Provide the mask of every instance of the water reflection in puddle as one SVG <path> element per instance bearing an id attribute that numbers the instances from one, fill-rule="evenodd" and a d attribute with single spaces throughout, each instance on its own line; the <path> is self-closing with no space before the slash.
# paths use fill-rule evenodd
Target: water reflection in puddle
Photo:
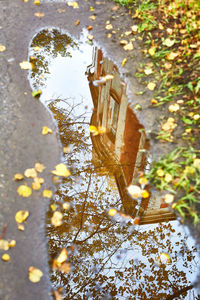
<path id="1" fill-rule="evenodd" d="M 44 29 L 35 36 L 31 44 L 29 54 L 35 67 L 30 75 L 30 82 L 34 90 L 40 88 L 42 92 L 41 100 L 51 111 L 58 126 L 60 139 L 64 148 L 64 161 L 69 166 L 72 176 L 59 182 L 58 188 L 47 214 L 47 234 L 49 241 L 50 265 L 55 264 L 51 272 L 51 279 L 55 289 L 62 287 L 63 299 L 165 299 L 176 292 L 180 295 L 175 299 L 196 299 L 192 283 L 198 270 L 198 259 L 193 240 L 186 235 L 182 227 L 178 225 L 174 215 L 168 207 L 160 201 L 161 197 L 152 193 L 151 199 L 145 198 L 138 202 L 130 197 L 127 192 L 127 186 L 135 183 L 139 172 L 143 172 L 148 164 L 148 142 L 145 135 L 144 129 L 128 105 L 128 100 L 126 96 L 126 85 L 120 78 L 118 70 L 114 64 L 102 56 L 102 51 L 87 44 L 83 35 L 80 42 L 75 41 L 67 34 L 56 29 Z M 60 211 L 63 215 L 62 225 L 55 227 L 50 224 L 54 210 Z M 67 250 L 60 266 L 56 259 L 63 248 Z M 88 125 L 94 126 L 91 134 Z M 136 221 L 138 215 L 140 219 L 140 226 Z M 114 75 L 109 77 L 105 79 L 105 75 Z"/>

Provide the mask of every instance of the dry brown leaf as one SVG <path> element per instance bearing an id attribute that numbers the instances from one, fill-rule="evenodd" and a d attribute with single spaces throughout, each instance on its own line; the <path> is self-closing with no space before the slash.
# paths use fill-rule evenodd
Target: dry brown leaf
<path id="1" fill-rule="evenodd" d="M 29 178 L 33 178 L 37 177 L 37 173 L 35 169 L 33 168 L 28 168 L 30 169 L 26 169 L 24 172 L 25 177 Z"/>
<path id="2" fill-rule="evenodd" d="M 78 19 L 77 19 L 74 24 L 76 26 L 78 26 L 80 24 L 80 20 Z"/>

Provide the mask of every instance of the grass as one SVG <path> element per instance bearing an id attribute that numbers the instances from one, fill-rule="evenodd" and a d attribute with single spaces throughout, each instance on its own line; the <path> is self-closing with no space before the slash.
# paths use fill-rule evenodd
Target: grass
<path id="1" fill-rule="evenodd" d="M 175 195 L 176 201 L 176 205 L 172 205 L 179 213 L 184 218 L 188 216 L 192 217 L 194 223 L 200 222 L 198 215 L 199 207 L 199 184 L 200 170 L 194 167 L 194 161 L 199 158 L 200 118 L 200 24 L 200 1 L 193 0 L 115 0 L 115 2 L 127 7 L 134 21 L 138 26 L 138 34 L 143 39 L 145 47 L 142 52 L 152 62 L 145 65 L 140 65 L 135 75 L 140 82 L 147 85 L 149 81 L 156 83 L 156 87 L 151 100 L 151 105 L 156 108 L 161 105 L 167 106 L 168 110 L 166 117 L 157 133 L 157 139 L 163 142 L 172 142 L 176 141 L 176 132 L 181 132 L 181 137 L 185 143 L 185 148 L 177 148 L 172 152 L 153 164 L 152 169 L 148 176 L 151 183 L 159 189 L 163 189 L 169 191 Z M 157 172 L 161 168 L 165 175 L 169 173 L 174 179 L 170 182 L 166 182 L 162 176 L 158 176 Z M 170 128 L 169 117 L 174 120 Z M 171 105 L 175 104 L 177 109 L 175 111 Z"/>

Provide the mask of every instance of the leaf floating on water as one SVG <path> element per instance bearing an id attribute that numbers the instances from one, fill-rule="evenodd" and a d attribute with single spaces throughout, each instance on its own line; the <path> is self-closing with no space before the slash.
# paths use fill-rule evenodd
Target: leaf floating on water
<path id="1" fill-rule="evenodd" d="M 35 97 L 39 96 L 40 94 L 41 96 L 42 91 L 40 90 L 36 90 L 32 92 L 32 96 Z"/>
<path id="2" fill-rule="evenodd" d="M 42 132 L 42 136 L 43 135 L 51 134 L 53 132 L 52 129 L 48 128 L 47 126 L 43 126 Z"/>
<path id="3" fill-rule="evenodd" d="M 35 0 L 34 3 L 36 5 L 40 5 L 40 1 L 39 0 Z"/>
<path id="4" fill-rule="evenodd" d="M 53 173 L 55 175 L 60 176 L 67 177 L 71 175 L 70 171 L 68 170 L 65 164 L 61 163 L 57 165 L 56 164 L 55 169 L 57 169 L 50 172 Z"/>
<path id="5" fill-rule="evenodd" d="M 43 13 L 39 12 L 35 12 L 34 15 L 39 18 L 42 18 L 46 15 Z"/>
<path id="6" fill-rule="evenodd" d="M 51 224 L 56 227 L 57 227 L 62 225 L 63 214 L 61 212 L 57 211 L 55 212 L 54 212 L 52 217 L 51 220 Z"/>
<path id="7" fill-rule="evenodd" d="M 94 38 L 94 36 L 90 34 L 87 36 L 88 40 L 92 41 Z"/>
<path id="8" fill-rule="evenodd" d="M 9 243 L 9 248 L 12 248 L 16 246 L 16 241 L 15 240 L 11 240 Z"/>
<path id="9" fill-rule="evenodd" d="M 24 179 L 24 176 L 20 173 L 16 173 L 14 176 L 14 180 L 16 181 L 20 181 Z"/>
<path id="10" fill-rule="evenodd" d="M 165 253 L 161 253 L 160 256 L 161 263 L 167 265 L 165 264 L 170 264 L 171 263 L 171 259 L 169 255 L 170 254 Z"/>
<path id="11" fill-rule="evenodd" d="M 35 169 L 33 168 L 28 168 L 30 169 L 26 169 L 24 172 L 25 177 L 29 178 L 33 178 L 37 177 L 37 173 Z"/>
<path id="12" fill-rule="evenodd" d="M 45 166 L 43 164 L 39 163 L 35 163 L 35 170 L 40 173 L 44 171 L 43 170 L 45 169 Z"/>
<path id="13" fill-rule="evenodd" d="M 94 15 L 90 16 L 89 19 L 92 19 L 90 20 L 94 21 L 96 20 L 96 16 Z"/>
<path id="14" fill-rule="evenodd" d="M 10 255 L 6 253 L 4 254 L 3 254 L 1 258 L 2 258 L 2 260 L 7 262 L 8 261 L 10 260 Z"/>
<path id="15" fill-rule="evenodd" d="M 135 199 L 142 197 L 143 190 L 138 186 L 136 185 L 130 185 L 127 189 L 129 194 L 134 198 L 137 198 Z"/>
<path id="16" fill-rule="evenodd" d="M 23 229 L 25 229 L 23 224 L 17 224 L 18 228 L 18 230 L 23 231 L 25 230 Z"/>
<path id="17" fill-rule="evenodd" d="M 78 19 L 77 19 L 74 24 L 76 26 L 78 26 L 80 24 L 80 20 Z"/>
<path id="18" fill-rule="evenodd" d="M 20 185 L 17 190 L 18 194 L 23 197 L 28 197 L 32 194 L 32 190 L 29 186 L 25 185 Z"/>
<path id="19" fill-rule="evenodd" d="M 50 206 L 52 211 L 55 211 L 57 209 L 57 205 L 55 204 L 51 204 Z"/>
<path id="20" fill-rule="evenodd" d="M 111 209 L 109 209 L 108 214 L 112 217 L 116 215 L 117 214 L 117 210 L 113 208 Z"/>
<path id="21" fill-rule="evenodd" d="M 34 283 L 35 283 L 39 282 L 42 276 L 43 276 L 43 272 L 39 269 L 32 266 L 30 266 L 28 272 L 29 270 L 29 272 L 28 276 L 30 281 Z"/>
<path id="22" fill-rule="evenodd" d="M 71 204 L 66 202 L 64 203 L 63 203 L 62 207 L 63 205 L 63 209 L 68 210 L 69 210 L 71 205 L 69 205 Z"/>
<path id="23" fill-rule="evenodd" d="M 57 291 L 53 291 L 53 295 L 55 300 L 63 300 L 62 289 L 63 288 L 59 288 Z"/>
<path id="24" fill-rule="evenodd" d="M 67 260 L 68 256 L 68 252 L 64 247 L 61 252 L 57 258 L 56 260 L 56 264 L 59 266 L 64 262 Z"/>
<path id="25" fill-rule="evenodd" d="M 51 190 L 43 190 L 43 197 L 50 198 L 52 197 L 53 193 Z"/>
<path id="26" fill-rule="evenodd" d="M 106 132 L 106 128 L 101 126 L 97 128 L 96 126 L 92 125 L 89 126 L 90 131 L 93 135 L 94 136 L 101 134 L 104 134 Z"/>
<path id="27" fill-rule="evenodd" d="M 32 189 L 35 190 L 39 190 L 41 187 L 41 185 L 38 179 L 39 178 L 35 178 L 33 183 L 32 184 Z"/>
<path id="28" fill-rule="evenodd" d="M 41 47 L 38 46 L 34 47 L 34 49 L 35 53 L 37 51 L 39 51 L 43 48 Z"/>
<path id="29" fill-rule="evenodd" d="M 0 52 L 4 52 L 6 49 L 6 47 L 4 45 L 0 44 Z"/>
<path id="30" fill-rule="evenodd" d="M 15 216 L 15 219 L 17 223 L 23 223 L 27 219 L 29 215 L 29 211 L 25 211 L 21 210 L 17 212 Z"/>
<path id="31" fill-rule="evenodd" d="M 31 70 L 33 66 L 32 63 L 31 63 L 27 61 L 23 61 L 20 63 L 19 64 L 22 70 L 23 69 L 27 70 L 30 69 Z"/>

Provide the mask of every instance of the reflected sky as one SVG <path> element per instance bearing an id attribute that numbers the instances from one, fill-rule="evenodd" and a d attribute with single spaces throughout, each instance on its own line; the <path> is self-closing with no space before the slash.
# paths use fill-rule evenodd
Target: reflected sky
<path id="1" fill-rule="evenodd" d="M 101 107 L 100 103 L 106 100 L 99 97 L 101 89 L 94 90 L 88 80 L 89 76 L 88 65 L 93 75 L 95 49 L 86 42 L 86 31 L 78 42 L 64 32 L 54 29 L 49 30 L 45 29 L 34 37 L 30 46 L 29 56 L 35 67 L 29 75 L 30 82 L 33 89 L 42 89 L 42 95 L 40 99 L 51 111 L 58 126 L 60 139 L 63 147 L 69 146 L 71 152 L 64 153 L 64 160 L 69 167 L 72 175 L 68 178 L 58 182 L 56 194 L 51 201 L 47 217 L 47 233 L 50 258 L 50 266 L 63 248 L 67 248 L 71 271 L 67 274 L 51 268 L 51 279 L 55 290 L 63 286 L 63 299 L 165 299 L 179 290 L 180 294 L 177 299 L 195 299 L 195 290 L 190 288 L 198 270 L 198 258 L 193 239 L 189 237 L 184 228 L 176 221 L 142 225 L 136 225 L 133 218 L 126 213 L 126 204 L 130 199 L 123 200 L 119 190 L 119 180 L 117 173 L 126 174 L 122 166 L 121 171 L 116 171 L 120 166 L 120 159 L 116 162 L 110 159 L 117 153 L 111 151 L 106 162 L 101 157 L 102 150 L 94 147 L 96 141 L 88 129 L 92 119 L 98 120 L 97 114 Z M 51 219 L 54 209 L 63 212 L 63 222 L 61 226 L 55 227 L 51 225 Z M 114 90 L 110 124 L 114 124 L 114 114 L 120 114 L 120 109 L 116 109 Z M 161 253 L 169 254 L 171 262 L 167 264 L 160 263 L 159 258 Z M 107 143 L 112 146 L 113 136 L 108 134 L 108 139 L 97 137 L 103 143 Z M 115 208 L 118 212 L 112 217 L 108 214 L 110 208 Z M 70 208 L 65 210 L 62 203 L 68 203 Z M 189 292 L 181 292 L 184 287 L 189 287 Z M 129 174 L 123 181 L 128 182 Z M 117 130 L 113 125 L 113 132 Z M 37 52 L 35 46 L 40 48 Z M 105 64 L 110 65 L 106 59 Z M 98 100 L 94 99 L 98 94 Z M 122 186 L 121 191 L 126 190 Z M 100 149 L 102 144 L 98 144 Z"/>

